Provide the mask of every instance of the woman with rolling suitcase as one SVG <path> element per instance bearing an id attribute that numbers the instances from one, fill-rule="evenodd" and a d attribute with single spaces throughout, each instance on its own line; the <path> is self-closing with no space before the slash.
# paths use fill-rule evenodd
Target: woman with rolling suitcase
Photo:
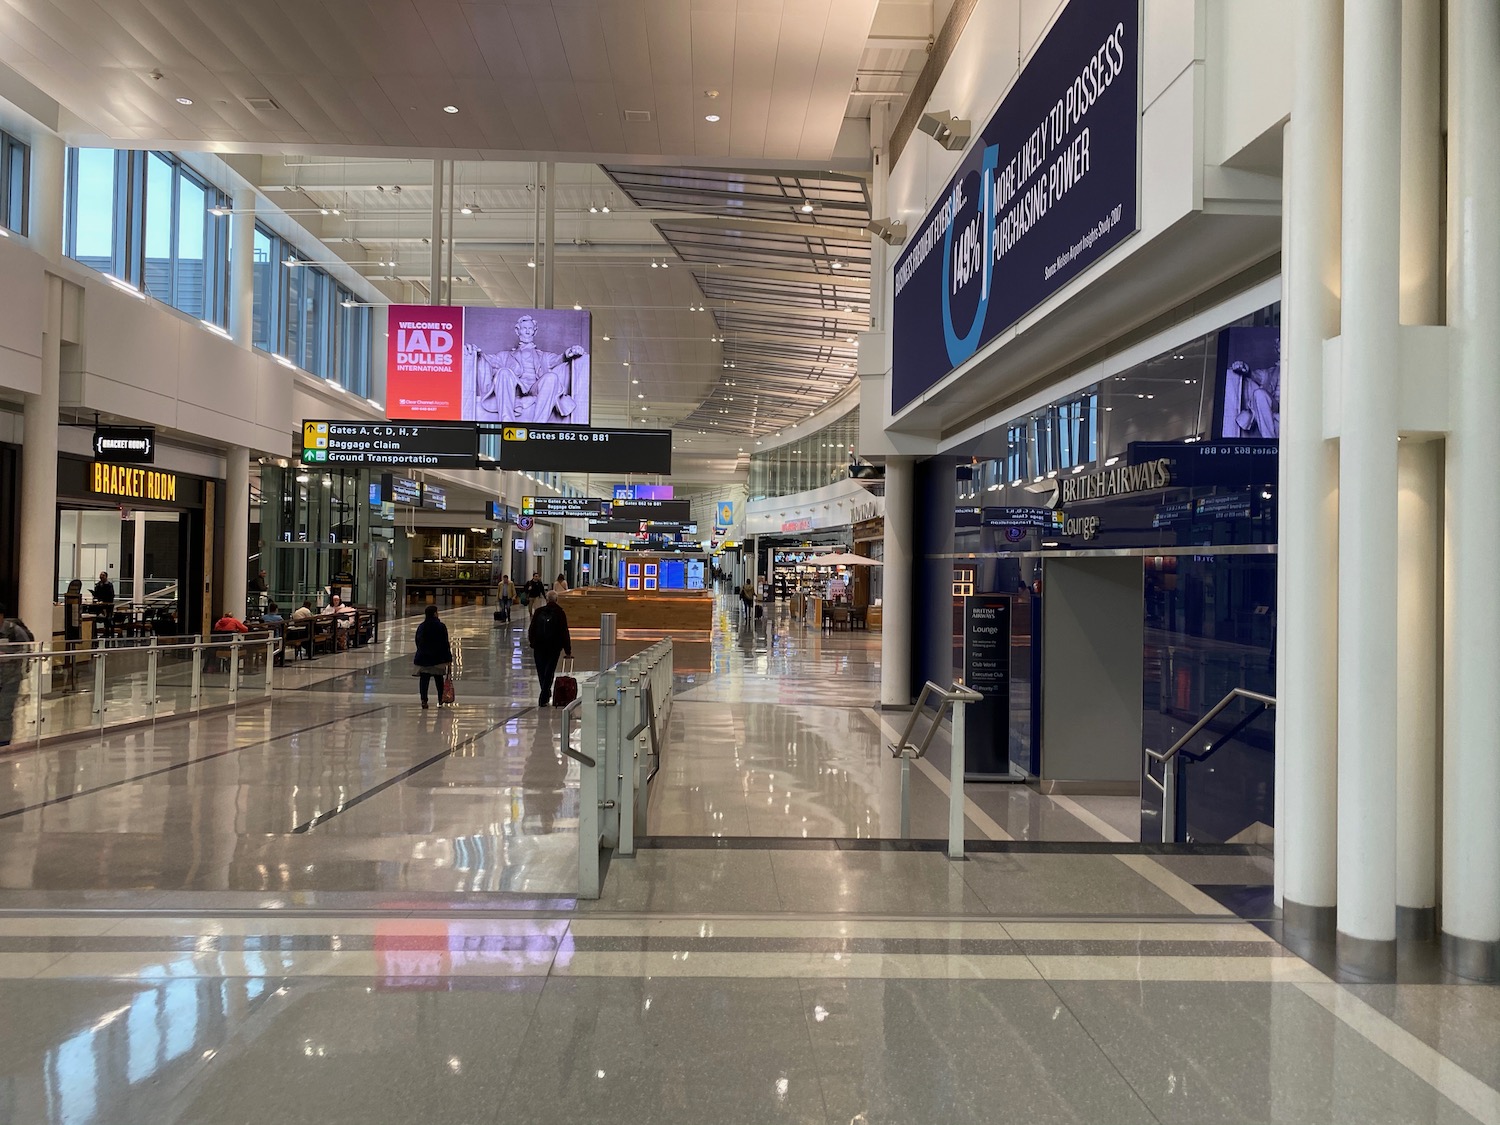
<path id="1" fill-rule="evenodd" d="M 445 624 L 439 619 L 436 605 L 427 605 L 423 622 L 416 629 L 414 663 L 419 679 L 419 691 L 422 709 L 429 709 L 429 681 L 436 681 L 439 689 L 439 705 L 453 702 L 450 684 L 453 655 L 449 633 Z"/>

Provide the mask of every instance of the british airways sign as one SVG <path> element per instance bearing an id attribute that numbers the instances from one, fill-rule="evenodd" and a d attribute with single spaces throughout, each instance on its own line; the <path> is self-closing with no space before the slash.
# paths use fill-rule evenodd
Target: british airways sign
<path id="1" fill-rule="evenodd" d="M 899 412 L 1020 318 L 1138 230 L 1138 175 L 1140 104 L 1140 0 L 1071 0 L 1043 39 L 896 265 L 894 280 L 892 411 Z"/>

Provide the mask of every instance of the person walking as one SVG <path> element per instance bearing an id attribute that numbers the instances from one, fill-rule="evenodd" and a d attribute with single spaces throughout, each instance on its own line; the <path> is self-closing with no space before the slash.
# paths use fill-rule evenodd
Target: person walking
<path id="1" fill-rule="evenodd" d="M 543 605 L 546 592 L 546 587 L 540 576 L 540 572 L 538 570 L 525 585 L 522 592 L 522 605 L 527 609 L 529 613 L 533 613 Z"/>
<path id="2" fill-rule="evenodd" d="M 529 642 L 533 652 L 540 684 L 539 707 L 546 707 L 550 704 L 553 684 L 560 656 L 572 657 L 570 632 L 566 613 L 557 602 L 557 593 L 547 590 L 544 604 L 533 612 L 528 633 Z"/>
<path id="3" fill-rule="evenodd" d="M 453 656 L 450 637 L 446 624 L 440 621 L 436 605 L 427 605 L 424 620 L 418 625 L 415 635 L 414 661 L 419 677 L 419 691 L 422 709 L 429 709 L 429 681 L 437 681 L 440 706 L 445 678 L 450 675 Z"/>
<path id="4" fill-rule="evenodd" d="M 28 662 L 15 659 L 0 660 L 0 747 L 10 746 L 14 733 L 14 713 Z M 6 607 L 0 604 L 0 655 L 10 652 L 24 651 L 24 646 L 33 642 L 34 636 L 19 619 L 8 617 Z"/>
<path id="5" fill-rule="evenodd" d="M 507 623 L 511 620 L 511 606 L 516 599 L 516 589 L 508 574 L 504 574 L 501 578 L 498 588 L 498 595 L 501 607 L 500 621 Z"/>

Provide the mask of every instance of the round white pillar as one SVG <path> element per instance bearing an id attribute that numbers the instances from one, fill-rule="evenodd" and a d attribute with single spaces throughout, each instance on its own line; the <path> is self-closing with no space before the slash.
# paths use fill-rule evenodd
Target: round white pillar
<path id="1" fill-rule="evenodd" d="M 1277 764 L 1276 886 L 1289 932 L 1332 938 L 1336 897 L 1336 738 L 1338 541 L 1335 531 L 1338 505 L 1336 448 L 1324 435 L 1324 341 L 1339 332 L 1342 29 L 1340 0 L 1299 0 L 1294 34 L 1296 81 L 1286 144 L 1282 347 L 1283 369 L 1280 451 L 1276 752 Z"/>
<path id="2" fill-rule="evenodd" d="M 881 707 L 904 708 L 911 706 L 912 595 L 914 544 L 914 457 L 893 456 L 886 459 L 881 657 Z"/>
<path id="3" fill-rule="evenodd" d="M 40 642 L 51 645 L 54 601 L 57 593 L 53 588 L 57 549 L 57 485 L 62 303 L 62 281 L 47 274 L 40 392 L 24 398 L 21 468 L 20 558 L 36 564 L 20 567 L 17 614 Z"/>
<path id="4" fill-rule="evenodd" d="M 1345 7 L 1340 445 L 1339 449 L 1338 740 L 1338 934 L 1341 960 L 1356 971 L 1383 973 L 1394 969 L 1395 898 L 1397 658 L 1396 629 L 1397 448 L 1399 383 L 1400 162 L 1401 0 L 1361 0 Z"/>
<path id="5" fill-rule="evenodd" d="M 39 253 L 52 262 L 61 260 L 63 254 L 66 177 L 66 146 L 60 137 L 39 128 L 31 137 L 28 231 L 27 242 Z"/>
<path id="6" fill-rule="evenodd" d="M 222 611 L 243 619 L 246 609 L 247 584 L 250 472 L 250 453 L 247 448 L 235 446 L 226 451 L 226 481 L 224 507 L 225 535 L 224 586 L 222 593 Z"/>
<path id="7" fill-rule="evenodd" d="M 1500 8 L 1491 0 L 1450 0 L 1448 10 L 1449 295 L 1448 313 L 1451 336 L 1450 426 L 1446 465 L 1446 657 L 1444 674 L 1442 927 L 1445 965 L 1463 975 L 1496 979 L 1500 974 L 1500 877 L 1500 694 L 1495 691 L 1494 672 L 1500 665 L 1500 595 L 1492 573 L 1500 551 L 1500 520 L 1495 520 L 1493 474 L 1500 461 L 1500 383 L 1493 366 L 1500 349 L 1500 144 Z"/>
<path id="8" fill-rule="evenodd" d="M 248 349 L 253 346 L 254 290 L 254 242 L 256 194 L 252 188 L 240 188 L 234 192 L 230 236 L 231 241 L 229 303 L 229 323 L 231 336 L 238 346 Z"/>
<path id="9" fill-rule="evenodd" d="M 1401 655 L 1397 701 L 1397 937 L 1431 940 L 1436 931 L 1438 755 L 1440 729 L 1441 605 L 1442 541 L 1441 508 L 1443 449 L 1441 441 L 1419 441 L 1408 435 L 1398 450 L 1397 643 Z M 1441 235 L 1441 0 L 1402 0 L 1400 318 L 1403 325 L 1442 324 L 1443 249 Z"/>

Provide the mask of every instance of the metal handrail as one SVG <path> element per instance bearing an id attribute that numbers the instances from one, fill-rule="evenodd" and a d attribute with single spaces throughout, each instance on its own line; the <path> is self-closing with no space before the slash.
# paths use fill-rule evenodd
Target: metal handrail
<path id="1" fill-rule="evenodd" d="M 1177 825 L 1178 775 L 1177 760 L 1189 743 L 1237 699 L 1247 699 L 1259 704 L 1259 709 L 1247 716 L 1227 735 L 1210 746 L 1210 754 L 1232 735 L 1268 709 L 1277 705 L 1276 697 L 1242 688 L 1235 688 L 1229 692 L 1170 747 L 1162 753 L 1146 747 L 1147 763 L 1143 776 L 1162 794 L 1161 838 L 1164 843 L 1175 842 Z M 1151 761 L 1163 763 L 1162 780 L 1158 782 L 1151 769 Z"/>
<path id="2" fill-rule="evenodd" d="M 967 704 L 983 701 L 983 694 L 956 681 L 946 689 L 929 680 L 924 685 L 898 743 L 888 744 L 893 754 L 901 763 L 901 838 L 910 838 L 910 774 L 912 761 L 924 758 L 947 710 L 954 707 L 949 789 L 948 856 L 953 859 L 963 858 L 965 751 L 964 709 Z M 935 698 L 940 701 L 920 745 L 912 742 L 912 733 L 929 700 Z"/>
<path id="3" fill-rule="evenodd" d="M 1167 750 L 1161 753 L 1146 747 L 1145 754 L 1152 760 L 1165 764 L 1173 759 L 1237 698 L 1245 698 L 1261 704 L 1262 709 L 1276 706 L 1276 697 L 1242 688 L 1235 688 L 1228 693 Z M 1164 791 L 1164 785 L 1158 782 L 1148 769 L 1146 776 L 1158 789 Z"/>
<path id="4" fill-rule="evenodd" d="M 571 727 L 573 719 L 581 707 L 581 698 L 576 698 L 563 708 L 560 749 L 562 753 L 588 767 L 597 767 L 597 760 L 590 755 L 571 749 Z"/>
<path id="5" fill-rule="evenodd" d="M 895 758 L 909 757 L 916 760 L 925 757 L 935 732 L 940 725 L 945 711 L 955 702 L 978 702 L 984 700 L 982 694 L 955 681 L 947 690 L 929 680 L 924 685 L 901 736 L 900 742 L 887 744 Z M 911 742 L 911 736 L 917 722 L 923 713 L 928 700 L 936 695 L 939 701 L 939 706 L 920 746 Z"/>

